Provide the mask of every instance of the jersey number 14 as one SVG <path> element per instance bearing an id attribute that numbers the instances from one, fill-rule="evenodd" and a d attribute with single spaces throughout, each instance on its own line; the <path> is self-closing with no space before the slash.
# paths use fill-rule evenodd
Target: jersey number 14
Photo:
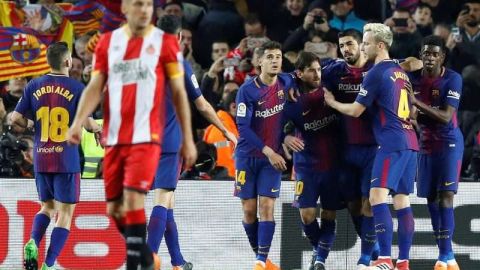
<path id="1" fill-rule="evenodd" d="M 54 142 L 64 142 L 66 139 L 66 135 L 68 130 L 69 118 L 69 112 L 65 108 L 61 107 L 56 107 L 50 108 L 46 106 L 43 106 L 36 111 L 36 119 L 41 122 L 41 135 L 40 142 L 47 142 L 49 139 Z"/>

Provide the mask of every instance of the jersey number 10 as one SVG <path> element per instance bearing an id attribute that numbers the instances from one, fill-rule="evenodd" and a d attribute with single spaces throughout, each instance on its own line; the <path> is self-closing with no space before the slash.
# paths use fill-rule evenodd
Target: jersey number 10
<path id="1" fill-rule="evenodd" d="M 40 142 L 47 142 L 49 139 L 54 142 L 64 142 L 66 139 L 66 134 L 68 129 L 69 119 L 69 112 L 65 108 L 61 107 L 55 107 L 51 108 L 44 106 L 36 111 L 36 119 L 41 122 L 41 135 Z"/>

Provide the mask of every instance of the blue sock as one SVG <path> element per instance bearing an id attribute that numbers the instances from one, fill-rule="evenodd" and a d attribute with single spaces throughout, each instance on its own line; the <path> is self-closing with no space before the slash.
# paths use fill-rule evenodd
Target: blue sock
<path id="1" fill-rule="evenodd" d="M 50 267 L 53 266 L 56 260 L 64 246 L 69 234 L 69 230 L 66 229 L 61 227 L 55 227 L 52 232 L 50 241 L 50 245 L 48 249 L 45 261 L 45 264 Z"/>
<path id="2" fill-rule="evenodd" d="M 153 208 L 148 225 L 147 230 L 148 234 L 147 243 L 152 251 L 155 253 L 158 253 L 159 247 L 163 237 L 165 230 L 166 226 L 167 214 L 167 208 L 158 205 Z"/>
<path id="3" fill-rule="evenodd" d="M 309 240 L 314 249 L 317 250 L 318 243 L 320 236 L 320 227 L 316 218 L 314 221 L 309 224 L 303 224 L 302 222 L 302 228 L 306 236 Z"/>
<path id="4" fill-rule="evenodd" d="M 336 220 L 331 220 L 321 219 L 320 236 L 318 243 L 317 254 L 317 258 L 316 260 L 324 263 L 327 258 L 333 244 L 335 237 Z"/>
<path id="5" fill-rule="evenodd" d="M 380 249 L 379 256 L 386 257 L 391 257 L 391 251 L 393 232 L 393 226 L 392 217 L 389 209 L 387 203 L 383 203 L 371 207 L 374 215 L 375 226 L 375 230 L 377 237 Z"/>
<path id="6" fill-rule="evenodd" d="M 411 207 L 405 207 L 407 208 L 400 209 L 396 211 L 397 215 L 398 223 L 398 241 L 399 253 L 398 260 L 409 260 L 409 252 L 412 244 L 414 231 L 414 219 Z"/>
<path id="7" fill-rule="evenodd" d="M 164 235 L 166 244 L 171 258 L 171 262 L 172 266 L 180 266 L 186 263 L 181 253 L 178 238 L 178 232 L 176 223 L 174 217 L 173 209 L 167 209 L 167 218 L 165 234 Z"/>
<path id="8" fill-rule="evenodd" d="M 259 260 L 265 262 L 268 256 L 275 229 L 275 222 L 273 221 L 260 221 L 262 222 L 258 222 L 258 249 L 257 260 Z"/>
<path id="9" fill-rule="evenodd" d="M 258 252 L 258 233 L 259 223 L 257 219 L 254 223 L 250 224 L 248 224 L 244 222 L 242 222 L 244 229 L 246 233 L 251 247 L 255 254 L 256 256 Z"/>
<path id="10" fill-rule="evenodd" d="M 452 245 L 452 238 L 455 226 L 454 221 L 454 217 L 453 208 L 441 207 L 439 208 L 440 212 L 441 224 L 439 230 L 438 237 L 440 253 L 439 260 L 446 262 L 448 259 L 452 259 L 453 252 Z"/>
<path id="11" fill-rule="evenodd" d="M 432 227 L 434 235 L 435 243 L 436 241 L 437 246 L 439 246 L 438 236 L 438 232 L 440 228 L 440 211 L 439 206 L 437 202 L 429 202 L 428 204 L 428 208 L 430 215 Z"/>
<path id="12" fill-rule="evenodd" d="M 374 217 L 363 216 L 362 222 L 361 247 L 361 257 L 358 264 L 363 264 L 369 266 L 373 251 L 377 241 L 376 232 L 375 234 Z"/>
<path id="13" fill-rule="evenodd" d="M 351 216 L 352 220 L 353 223 L 358 236 L 361 237 L 362 233 L 362 228 L 363 216 Z"/>
<path id="14" fill-rule="evenodd" d="M 37 213 L 34 218 L 33 223 L 31 234 L 31 238 L 35 241 L 37 247 L 39 247 L 39 245 L 47 229 L 50 222 L 50 218 L 46 215 L 42 213 Z"/>

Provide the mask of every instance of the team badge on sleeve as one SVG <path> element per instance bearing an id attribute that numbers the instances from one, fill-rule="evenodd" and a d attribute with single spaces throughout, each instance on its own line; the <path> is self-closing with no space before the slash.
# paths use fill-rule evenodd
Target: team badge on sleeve
<path id="1" fill-rule="evenodd" d="M 246 107 L 245 103 L 239 103 L 237 109 L 237 116 L 240 117 L 245 117 L 246 115 Z"/>

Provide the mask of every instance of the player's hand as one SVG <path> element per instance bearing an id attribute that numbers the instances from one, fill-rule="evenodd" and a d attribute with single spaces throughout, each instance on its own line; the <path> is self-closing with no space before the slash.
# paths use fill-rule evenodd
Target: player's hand
<path id="1" fill-rule="evenodd" d="M 332 104 L 336 101 L 334 95 L 329 91 L 325 88 L 323 88 L 324 92 L 324 96 L 325 102 L 327 105 L 332 106 Z"/>
<path id="2" fill-rule="evenodd" d="M 187 169 L 191 168 L 191 166 L 195 164 L 197 157 L 197 150 L 193 140 L 186 140 L 188 141 L 184 141 L 182 145 L 181 152 L 184 162 L 185 169 Z"/>
<path id="3" fill-rule="evenodd" d="M 287 135 L 284 140 L 285 145 L 292 150 L 296 152 L 299 152 L 303 150 L 305 146 L 303 141 L 295 136 Z"/>
<path id="4" fill-rule="evenodd" d="M 73 124 L 69 129 L 67 133 L 67 142 L 71 144 L 79 144 L 82 138 L 82 126 L 78 124 Z"/>
<path id="5" fill-rule="evenodd" d="M 264 153 L 267 157 L 269 160 L 269 161 L 274 168 L 280 171 L 284 171 L 287 169 L 285 160 L 284 160 L 282 156 L 278 154 L 269 147 L 267 146 L 266 146 L 262 149 L 262 153 Z"/>
<path id="6" fill-rule="evenodd" d="M 297 99 L 300 95 L 300 91 L 299 93 L 298 89 L 290 88 L 288 91 L 288 100 L 295 102 L 296 102 L 299 100 Z"/>
<path id="7" fill-rule="evenodd" d="M 237 140 L 236 136 L 231 132 L 227 130 L 228 131 L 225 131 L 224 135 L 226 139 L 233 143 L 234 147 L 235 148 L 237 144 L 238 141 Z"/>
<path id="8" fill-rule="evenodd" d="M 285 143 L 282 143 L 282 147 L 284 151 L 285 157 L 288 160 L 292 160 L 291 150 L 289 149 Z"/>

